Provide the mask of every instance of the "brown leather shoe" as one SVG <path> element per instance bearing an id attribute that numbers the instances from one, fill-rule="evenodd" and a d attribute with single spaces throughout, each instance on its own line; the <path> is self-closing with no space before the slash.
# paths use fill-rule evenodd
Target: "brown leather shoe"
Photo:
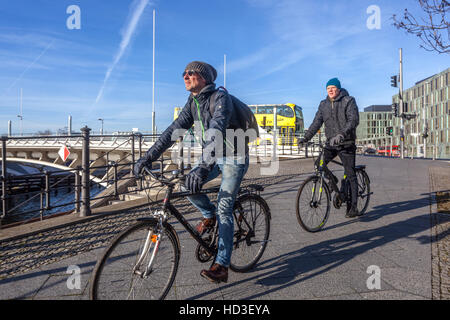
<path id="1" fill-rule="evenodd" d="M 204 218 L 198 223 L 196 227 L 196 231 L 201 235 L 202 235 L 207 231 L 213 228 L 215 224 L 216 220 L 215 216 L 214 218 Z"/>
<path id="2" fill-rule="evenodd" d="M 225 282 L 226 283 L 228 279 L 228 268 L 216 263 L 215 262 L 209 270 L 202 270 L 200 274 L 201 274 L 201 276 L 215 283 Z"/>

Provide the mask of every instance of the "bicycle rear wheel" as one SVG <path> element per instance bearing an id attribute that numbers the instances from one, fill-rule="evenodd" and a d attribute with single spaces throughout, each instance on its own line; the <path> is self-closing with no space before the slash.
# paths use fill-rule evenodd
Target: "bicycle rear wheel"
<path id="1" fill-rule="evenodd" d="M 364 170 L 356 170 L 357 179 L 358 187 L 358 210 L 362 216 L 362 214 L 364 214 L 368 207 L 369 202 L 370 198 L 370 183 L 369 178 L 367 174 Z"/>
<path id="2" fill-rule="evenodd" d="M 255 194 L 246 194 L 236 199 L 235 208 L 233 213 L 234 219 L 234 229 L 233 250 L 231 260 L 230 269 L 236 272 L 245 272 L 253 268 L 260 259 L 267 245 L 270 231 L 270 210 L 265 200 Z"/>
<path id="3" fill-rule="evenodd" d="M 323 181 L 322 187 L 320 187 L 320 180 L 318 176 L 312 176 L 307 178 L 301 186 L 298 191 L 296 205 L 296 210 L 297 220 L 303 229 L 309 232 L 316 232 L 323 228 L 328 218 L 330 210 L 330 192 L 328 187 L 324 180 Z"/>
<path id="4" fill-rule="evenodd" d="M 157 220 L 147 220 L 136 224 L 121 232 L 113 241 L 96 264 L 91 281 L 91 299 L 106 300 L 161 300 L 165 298 L 171 287 L 175 278 L 178 266 L 180 253 L 177 237 L 172 227 L 167 223 L 158 234 L 157 226 Z M 149 263 L 154 255 L 152 266 L 148 269 Z M 157 239 L 158 235 L 162 237 L 158 243 Z"/>

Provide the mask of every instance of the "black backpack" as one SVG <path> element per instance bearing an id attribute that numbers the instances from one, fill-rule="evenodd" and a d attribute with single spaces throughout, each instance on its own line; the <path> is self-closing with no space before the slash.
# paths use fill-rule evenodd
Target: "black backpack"
<path id="1" fill-rule="evenodd" d="M 237 119 L 241 129 L 245 132 L 249 129 L 253 129 L 256 133 L 256 137 L 259 137 L 259 127 L 257 122 L 255 116 L 247 104 L 244 103 L 234 96 L 229 94 L 233 104 L 234 111 L 233 118 Z M 228 93 L 228 92 L 224 87 L 220 86 L 210 97 L 210 111 L 211 117 L 214 113 L 215 101 L 216 96 L 220 89 L 221 89 Z M 255 140 L 253 138 L 250 142 Z"/>

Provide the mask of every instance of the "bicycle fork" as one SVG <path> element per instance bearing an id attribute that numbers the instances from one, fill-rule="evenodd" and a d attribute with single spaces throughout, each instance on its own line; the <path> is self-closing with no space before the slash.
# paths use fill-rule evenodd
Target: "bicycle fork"
<path id="1" fill-rule="evenodd" d="M 318 203 L 320 203 L 322 198 L 323 188 L 323 172 L 322 172 L 319 177 L 319 179 L 314 182 L 312 190 L 312 194 L 310 203 L 311 207 L 316 207 Z M 317 191 L 317 187 L 319 187 L 318 195 L 316 196 Z"/>
<path id="2" fill-rule="evenodd" d="M 133 269 L 133 273 L 138 275 L 142 278 L 147 278 L 150 274 L 152 272 L 152 268 L 154 260 L 159 249 L 160 244 L 162 236 L 162 232 L 163 228 L 162 227 L 164 216 L 160 214 L 157 228 L 158 232 L 156 234 L 152 227 L 148 231 L 144 246 L 142 250 L 141 254 Z M 144 271 L 139 271 L 142 264 L 148 256 L 151 251 L 151 256 L 147 265 Z"/>

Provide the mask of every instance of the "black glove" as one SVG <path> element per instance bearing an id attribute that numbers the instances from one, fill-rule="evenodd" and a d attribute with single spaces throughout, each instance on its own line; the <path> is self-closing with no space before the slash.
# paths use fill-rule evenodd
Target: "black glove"
<path id="1" fill-rule="evenodd" d="M 200 167 L 196 167 L 190 172 L 186 176 L 185 184 L 186 188 L 190 190 L 192 194 L 193 193 L 197 193 L 200 191 L 208 176 L 209 172 L 206 168 Z"/>
<path id="2" fill-rule="evenodd" d="M 153 162 L 146 157 L 143 157 L 139 159 L 134 166 L 134 168 L 133 172 L 135 177 L 138 178 L 141 174 L 144 168 L 146 167 L 150 168 L 151 166 L 151 162 Z"/>
<path id="3" fill-rule="evenodd" d="M 336 136 L 330 139 L 330 146 L 334 147 L 340 145 L 344 140 L 344 138 L 342 134 L 337 134 Z"/>

